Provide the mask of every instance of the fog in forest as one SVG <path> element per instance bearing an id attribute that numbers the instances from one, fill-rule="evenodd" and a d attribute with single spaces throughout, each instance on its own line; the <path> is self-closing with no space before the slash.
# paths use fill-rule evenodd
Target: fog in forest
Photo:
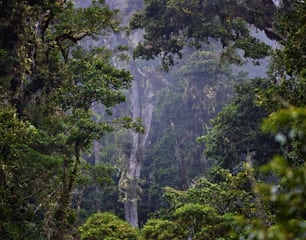
<path id="1" fill-rule="evenodd" d="M 292 239 L 301 240 L 306 238 L 305 211 L 305 146 L 306 118 L 305 101 L 305 49 L 305 1 L 288 0 L 250 1 L 123 0 L 29 1 L 5 1 L 0 2 L 0 155 L 0 236 L 0 240 L 38 239 L 74 240 L 123 239 L 139 240 L 254 239 L 275 240 Z"/>
<path id="2" fill-rule="evenodd" d="M 219 42 L 212 40 L 210 44 L 203 45 L 201 49 L 187 48 L 183 49 L 183 55 L 182 59 L 177 58 L 176 64 L 167 71 L 163 71 L 160 59 L 149 60 L 133 59 L 132 51 L 142 39 L 143 30 L 136 30 L 127 35 L 123 33 L 111 35 L 105 39 L 92 42 L 84 42 L 88 46 L 97 46 L 102 45 L 112 49 L 121 44 L 129 47 L 128 55 L 130 60 L 125 62 L 113 57 L 113 64 L 117 67 L 122 67 L 129 70 L 133 75 L 132 89 L 126 93 L 127 101 L 113 110 L 114 116 L 127 115 L 135 119 L 141 118 L 146 133 L 140 134 L 121 130 L 110 134 L 94 144 L 94 149 L 89 161 L 93 164 L 111 164 L 116 166 L 115 172 L 116 176 L 113 186 L 100 192 L 92 189 L 86 193 L 97 208 L 91 211 L 114 211 L 122 217 L 127 216 L 127 208 L 126 201 L 137 199 L 138 205 L 133 211 L 137 211 L 139 215 L 139 220 L 131 220 L 133 225 L 144 224 L 150 213 L 157 211 L 166 204 L 162 196 L 164 187 L 169 186 L 182 190 L 186 190 L 199 177 L 208 171 L 215 163 L 204 156 L 205 144 L 197 142 L 197 138 L 206 134 L 211 127 L 210 122 L 224 106 L 229 103 L 234 95 L 234 86 L 258 77 L 265 78 L 269 63 L 269 57 L 256 62 L 251 59 L 243 59 L 241 64 L 221 64 L 222 46 Z M 144 4 L 142 1 L 113 1 L 107 1 L 111 8 L 120 10 L 119 16 L 124 24 L 128 24 L 129 19 L 136 12 L 141 10 Z M 277 43 L 271 40 L 261 31 L 250 26 L 251 34 L 260 40 L 275 48 Z M 81 7 L 88 6 L 88 2 L 82 1 Z M 97 114 L 104 111 L 97 106 L 96 108 Z M 135 193 L 129 193 L 127 189 L 135 188 Z M 115 195 L 114 192 L 118 185 L 119 191 Z M 133 179 L 132 183 L 128 182 L 129 177 Z M 135 186 L 127 186 L 123 184 L 131 184 Z M 113 206 L 114 200 L 118 205 Z M 243 55 L 243 51 L 237 54 Z"/>

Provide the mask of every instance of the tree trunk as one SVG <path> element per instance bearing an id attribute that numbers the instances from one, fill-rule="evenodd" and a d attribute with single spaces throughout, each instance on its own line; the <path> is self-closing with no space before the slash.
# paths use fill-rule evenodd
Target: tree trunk
<path id="1" fill-rule="evenodd" d="M 138 227 L 138 223 L 137 200 L 137 194 L 138 182 L 140 174 L 141 163 L 141 159 L 139 159 L 139 137 L 140 139 L 139 133 L 135 132 L 131 132 L 132 140 L 132 147 L 129 159 L 125 176 L 126 177 L 125 181 L 126 185 L 124 191 L 125 196 L 124 200 L 125 214 L 126 221 L 128 221 L 133 227 Z M 141 108 L 139 92 L 139 80 L 135 79 L 132 84 L 132 113 L 133 119 L 140 118 L 141 116 L 141 112 L 140 108 Z"/>
<path id="2" fill-rule="evenodd" d="M 138 196 L 140 191 L 139 182 L 144 149 L 149 135 L 154 107 L 149 98 L 148 100 L 148 96 L 153 95 L 150 85 L 144 84 L 142 85 L 147 86 L 146 89 L 142 88 L 140 82 L 143 81 L 147 81 L 146 76 L 139 68 L 138 71 L 139 74 L 134 74 L 136 75 L 135 79 L 132 84 L 132 116 L 134 120 L 141 118 L 144 126 L 146 130 L 144 134 L 136 132 L 131 132 L 132 140 L 132 147 L 128 163 L 127 162 L 126 172 L 122 176 L 120 183 L 120 188 L 124 193 L 124 197 L 125 217 L 128 222 L 135 227 L 138 227 L 138 215 L 137 208 Z"/>
<path id="3" fill-rule="evenodd" d="M 94 141 L 94 150 L 93 148 L 94 156 L 94 160 L 93 165 L 95 166 L 99 163 L 100 159 L 100 153 L 101 147 L 99 141 Z"/>
<path id="4" fill-rule="evenodd" d="M 62 185 L 63 183 L 60 199 L 58 205 L 59 205 L 58 212 L 57 212 L 55 217 L 57 221 L 57 223 L 56 230 L 54 235 L 55 239 L 60 240 L 66 240 L 71 233 L 66 230 L 71 228 L 69 226 L 68 218 L 70 214 L 71 207 L 72 195 L 74 189 L 79 167 L 80 161 L 81 151 L 80 147 L 76 142 L 75 144 L 75 150 L 74 148 L 75 157 L 72 169 L 67 168 L 67 166 L 64 166 L 64 170 L 62 178 Z"/>

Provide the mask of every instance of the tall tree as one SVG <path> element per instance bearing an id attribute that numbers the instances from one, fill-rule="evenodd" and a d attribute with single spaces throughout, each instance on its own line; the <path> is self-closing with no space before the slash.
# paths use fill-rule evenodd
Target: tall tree
<path id="1" fill-rule="evenodd" d="M 220 41 L 225 49 L 225 54 L 232 52 L 236 48 L 244 50 L 244 56 L 256 59 L 265 56 L 270 48 L 251 35 L 248 26 L 252 25 L 263 31 L 272 39 L 280 40 L 284 38 L 278 30 L 278 13 L 286 10 L 295 1 L 281 1 L 280 6 L 277 7 L 272 0 L 266 1 L 203 1 L 189 1 L 181 0 L 177 1 L 165 0 L 146 1 L 145 10 L 135 15 L 131 25 L 134 28 L 145 28 L 144 41 L 139 44 L 135 52 L 135 56 L 150 59 L 158 55 L 162 57 L 164 66 L 170 65 L 174 63 L 173 54 L 181 55 L 180 52 L 184 46 L 189 45 L 200 47 L 202 43 L 207 43 L 212 38 Z"/>
<path id="2" fill-rule="evenodd" d="M 139 183 L 140 177 L 140 173 L 142 165 L 143 159 L 143 155 L 150 131 L 153 111 L 154 107 L 150 97 L 154 96 L 153 90 L 150 83 L 148 81 L 148 76 L 139 68 L 137 68 L 138 74 L 135 74 L 135 79 L 132 85 L 132 91 L 131 95 L 132 101 L 132 118 L 136 121 L 138 119 L 142 119 L 145 130 L 143 133 L 137 132 L 131 132 L 131 136 L 132 144 L 127 165 L 124 170 L 122 174 L 119 186 L 124 195 L 125 218 L 133 227 L 138 227 L 139 223 L 138 216 L 138 200 L 140 189 Z"/>
<path id="3" fill-rule="evenodd" d="M 209 167 L 204 160 L 202 153 L 204 147 L 196 142 L 196 138 L 205 133 L 209 127 L 209 119 L 214 117 L 217 112 L 228 102 L 232 95 L 232 86 L 234 81 L 242 81 L 241 76 L 234 76 L 226 66 L 221 66 L 218 64 L 219 54 L 213 52 L 213 47 L 207 47 L 206 50 L 191 51 L 183 56 L 185 60 L 169 71 L 168 75 L 166 75 L 167 83 L 157 96 L 151 132 L 149 138 L 150 145 L 145 152 L 145 158 L 142 177 L 145 181 L 143 188 L 145 193 L 141 202 L 142 210 L 142 219 L 145 219 L 145 211 L 149 212 L 155 211 L 165 204 L 162 197 L 162 189 L 165 185 L 181 189 L 187 189 L 190 183 L 201 174 L 208 170 Z"/>
<path id="4" fill-rule="evenodd" d="M 247 161 L 255 166 L 258 166 L 270 160 L 272 156 L 278 152 L 279 148 L 272 137 L 266 135 L 261 132 L 261 128 L 262 119 L 268 116 L 270 112 L 267 107 L 258 105 L 257 93 L 259 89 L 269 88 L 272 85 L 264 79 L 254 79 L 249 82 L 240 84 L 236 86 L 236 94 L 229 104 L 221 110 L 215 118 L 211 121 L 212 127 L 206 136 L 197 139 L 205 141 L 205 153 L 208 159 L 215 161 L 216 163 L 224 168 L 231 169 L 238 169 L 242 166 L 241 163 Z"/>
<path id="5" fill-rule="evenodd" d="M 1 221 L 1 231 L 10 239 L 33 239 L 32 231 L 45 239 L 68 239 L 73 233 L 74 214 L 70 207 L 72 195 L 75 187 L 81 161 L 82 152 L 88 148 L 93 140 L 99 138 L 106 132 L 112 130 L 114 124 L 103 122 L 94 122 L 92 113 L 90 109 L 93 103 L 101 103 L 108 109 L 126 99 L 122 90 L 130 86 L 131 76 L 127 71 L 114 68 L 110 63 L 110 52 L 105 49 L 96 49 L 84 50 L 78 43 L 84 39 L 96 38 L 98 36 L 104 37 L 110 32 L 117 30 L 118 24 L 116 13 L 104 5 L 104 1 L 94 1 L 89 8 L 75 8 L 73 1 L 2 1 L 0 6 L 2 14 L 0 43 L 1 85 L 1 123 L 11 135 L 2 134 L 6 140 L 2 142 L 1 149 L 5 149 L 9 143 L 8 153 L 1 152 L 1 202 L 8 213 Z M 30 224 L 33 219 L 40 219 L 41 224 L 37 225 Z M 128 117 L 122 124 L 131 123 Z M 19 186 L 23 189 L 16 195 Z M 12 195 L 19 200 L 12 200 Z M 20 137 L 14 137 L 18 133 Z"/>
<path id="6" fill-rule="evenodd" d="M 181 191 L 168 187 L 164 188 L 165 196 L 170 203 L 168 208 L 161 211 L 150 219 L 148 221 L 141 230 L 141 239 L 228 239 L 232 239 L 233 232 L 236 230 L 233 223 L 234 219 L 234 214 L 240 214 L 249 219 L 263 218 L 267 216 L 263 212 L 265 206 L 255 202 L 256 196 L 250 189 L 254 181 L 251 169 L 245 169 L 237 175 L 233 175 L 228 171 L 220 169 L 214 172 L 210 178 L 200 178 L 187 190 Z M 267 222 L 270 220 L 266 218 Z"/>

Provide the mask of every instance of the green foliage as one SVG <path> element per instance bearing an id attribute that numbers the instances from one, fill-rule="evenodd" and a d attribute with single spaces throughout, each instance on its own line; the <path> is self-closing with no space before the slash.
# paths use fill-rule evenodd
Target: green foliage
<path id="1" fill-rule="evenodd" d="M 282 48 L 276 50 L 271 63 L 270 78 L 273 85 L 266 89 L 261 89 L 258 93 L 261 99 L 261 104 L 264 104 L 274 111 L 291 106 L 304 107 L 306 102 L 305 95 L 306 78 L 305 71 L 305 40 L 305 4 L 298 1 L 288 1 L 291 2 L 288 7 L 289 12 L 280 18 L 280 29 L 284 37 L 281 42 L 283 46 Z"/>
<path id="2" fill-rule="evenodd" d="M 61 240 L 71 237 L 77 216 L 71 209 L 72 196 L 77 183 L 83 184 L 89 181 L 84 170 L 80 171 L 82 153 L 90 147 L 93 140 L 98 138 L 117 127 L 128 123 L 133 129 L 140 126 L 129 119 L 123 119 L 120 123 L 108 122 L 103 119 L 96 123 L 91 108 L 93 103 L 105 105 L 107 111 L 115 105 L 124 101 L 125 97 L 122 91 L 130 86 L 131 76 L 127 71 L 114 68 L 110 63 L 111 52 L 104 49 L 84 49 L 79 46 L 82 41 L 96 38 L 118 30 L 117 12 L 110 9 L 101 1 L 94 1 L 87 9 L 75 7 L 73 1 L 2 1 L 0 31 L 8 33 L 0 36 L 0 70 L 1 85 L 0 94 L 1 114 L 1 152 L 0 156 L 1 196 L 1 210 L 7 210 L 0 222 L 1 227 L 7 239 L 32 239 L 42 237 Z M 110 179 L 103 174 L 105 169 L 95 168 L 94 173 L 94 180 L 100 184 Z M 85 173 L 83 177 L 78 177 L 80 173 Z"/>
<path id="3" fill-rule="evenodd" d="M 154 116 L 150 133 L 150 145 L 146 150 L 143 172 L 144 180 L 143 188 L 144 192 L 142 200 L 140 202 L 140 208 L 144 213 L 140 212 L 145 220 L 147 212 L 153 212 L 167 204 L 162 197 L 162 187 L 169 186 L 179 189 L 187 189 L 190 181 L 209 169 L 209 163 L 204 162 L 202 155 L 204 146 L 195 141 L 196 138 L 206 132 L 209 124 L 209 119 L 215 116 L 216 112 L 220 110 L 231 97 L 233 81 L 242 81 L 242 76 L 233 76 L 229 68 L 218 64 L 218 57 L 213 51 L 213 47 L 207 47 L 206 50 L 191 51 L 177 67 L 172 69 L 167 77 L 169 82 L 158 94 L 156 101 Z"/>
<path id="4" fill-rule="evenodd" d="M 294 3 L 290 10 L 281 20 L 281 32 L 285 35 L 285 39 L 283 43 L 285 47 L 283 51 L 278 53 L 284 54 L 283 63 L 286 67 L 288 73 L 298 75 L 301 71 L 305 71 L 306 66 L 305 63 L 305 58 L 306 49 L 305 45 L 306 41 L 306 32 L 305 28 L 306 20 L 305 15 L 306 17 L 306 7 L 304 2 L 300 1 L 294 1 Z"/>
<path id="5" fill-rule="evenodd" d="M 56 170 L 58 164 L 61 159 L 59 155 L 51 155 L 47 149 L 52 139 L 44 132 L 30 124 L 30 122 L 19 119 L 16 112 L 13 108 L 5 107 L 1 107 L 0 114 L 0 149 L 1 153 L 0 160 L 0 210 L 2 213 L 0 219 L 0 227 L 1 237 L 8 239 L 40 239 L 39 231 L 42 231 L 40 223 L 41 219 L 38 215 L 41 211 L 40 207 L 36 205 L 34 199 L 38 202 L 44 204 L 44 198 L 49 192 L 48 188 L 57 183 L 55 178 L 52 176 Z M 54 171 L 46 171 L 46 169 L 51 169 Z"/>
<path id="6" fill-rule="evenodd" d="M 305 190 L 306 186 L 305 181 L 305 164 L 301 164 L 300 166 L 296 167 L 290 167 L 285 159 L 279 157 L 275 157 L 266 167 L 265 165 L 264 171 L 274 171 L 279 179 L 279 185 L 275 185 L 263 184 L 258 185 L 258 191 L 264 193 L 265 198 L 269 200 L 276 205 L 276 221 L 285 224 L 289 220 L 301 220 L 303 223 L 306 211 L 305 196 Z"/>
<path id="7" fill-rule="evenodd" d="M 258 39 L 250 37 L 248 37 L 248 38 L 236 40 L 235 45 L 237 48 L 244 50 L 244 57 L 250 57 L 256 59 L 260 59 L 267 56 L 268 53 L 271 52 L 271 47 L 262 42 Z"/>
<path id="8" fill-rule="evenodd" d="M 180 229 L 180 225 L 172 221 L 159 219 L 150 219 L 141 230 L 141 232 L 140 239 L 143 240 L 147 239 L 148 240 L 166 240 L 170 239 L 177 240 L 182 239 L 182 235 L 184 234 L 181 228 Z"/>
<path id="9" fill-rule="evenodd" d="M 305 234 L 306 230 L 305 217 L 306 212 L 305 195 L 306 186 L 305 171 L 306 167 L 305 163 L 293 168 L 289 166 L 287 161 L 281 157 L 275 157 L 270 163 L 264 166 L 263 170 L 270 174 L 271 172 L 275 173 L 279 180 L 277 184 L 273 184 L 261 183 L 256 186 L 256 191 L 263 196 L 266 201 L 271 203 L 274 207 L 275 218 L 272 225 L 268 224 L 261 220 L 250 221 L 244 218 L 238 217 L 236 219 L 237 224 L 240 228 L 241 233 L 234 239 L 254 239 L 258 240 L 262 239 L 267 240 L 272 240 L 293 239 L 300 240 L 305 239 L 306 235 Z"/>
<path id="10" fill-rule="evenodd" d="M 290 163 L 292 165 L 298 165 L 305 162 L 306 154 L 305 146 L 306 146 L 305 138 L 306 120 L 306 113 L 305 108 L 300 108 L 293 107 L 286 109 L 282 109 L 277 112 L 272 113 L 264 122 L 262 128 L 265 132 L 269 132 L 275 134 L 275 140 L 281 144 L 284 156 Z"/>
<path id="11" fill-rule="evenodd" d="M 268 116 L 269 110 L 264 106 L 257 105 L 257 89 L 263 89 L 268 87 L 270 85 L 265 80 L 255 79 L 247 83 L 241 84 L 236 86 L 236 96 L 232 99 L 231 103 L 222 110 L 212 122 L 212 128 L 207 135 L 197 139 L 200 141 L 205 141 L 205 153 L 208 158 L 215 160 L 223 167 L 232 169 L 238 166 L 249 158 L 253 159 L 256 165 L 267 162 L 278 150 L 272 138 L 262 133 L 260 128 L 263 118 Z"/>
<path id="12" fill-rule="evenodd" d="M 264 204 L 259 204 L 259 200 L 251 190 L 254 183 L 253 173 L 251 169 L 247 167 L 237 175 L 232 175 L 229 171 L 221 169 L 216 170 L 212 173 L 211 178 L 199 178 L 188 190 L 184 191 L 177 190 L 169 187 L 165 187 L 165 198 L 169 201 L 170 207 L 159 212 L 159 218 L 150 218 L 141 230 L 141 234 L 144 238 L 151 239 L 166 239 L 164 236 L 174 239 L 183 239 L 192 238 L 199 239 L 203 238 L 208 239 L 232 239 L 232 232 L 235 226 L 232 224 L 235 215 L 239 214 L 249 219 L 255 219 L 259 218 L 268 220 L 267 216 L 269 215 L 268 211 L 264 214 L 262 213 L 265 208 Z"/>
<path id="13" fill-rule="evenodd" d="M 146 238 L 158 239 L 160 233 L 168 234 L 173 239 L 295 239 L 305 239 L 305 137 L 305 70 L 303 66 L 304 60 L 294 65 L 294 61 L 300 61 L 306 53 L 303 49 L 304 39 L 304 10 L 305 4 L 299 1 L 283 1 L 283 6 L 292 6 L 292 11 L 283 22 L 289 26 L 285 33 L 288 40 L 283 42 L 285 50 L 277 60 L 280 67 L 285 69 L 269 81 L 256 79 L 248 84 L 237 86 L 237 95 L 232 102 L 216 119 L 213 123 L 214 127 L 207 139 L 207 149 L 224 164 L 224 159 L 228 157 L 226 164 L 232 164 L 231 168 L 243 160 L 252 161 L 259 165 L 268 161 L 274 153 L 281 153 L 283 157 L 275 157 L 273 161 L 262 168 L 269 173 L 270 183 L 256 183 L 253 170 L 245 165 L 244 170 L 235 175 L 226 170 L 217 171 L 213 173 L 212 180 L 200 179 L 186 191 L 181 191 L 171 188 L 166 188 L 165 196 L 169 201 L 170 207 L 160 212 L 157 219 L 148 221 L 148 227 L 144 226 L 148 234 Z M 147 1 L 147 8 L 139 20 L 152 20 L 156 13 L 161 20 L 164 15 L 170 22 L 168 30 L 163 25 L 153 26 L 156 22 L 149 23 L 149 27 L 158 29 L 164 38 L 160 40 L 149 30 L 143 46 L 145 51 L 152 56 L 157 55 L 159 46 L 164 46 L 163 41 L 167 42 L 167 31 L 174 33 L 171 22 L 171 13 L 175 16 L 179 16 L 176 23 L 180 27 L 180 17 L 187 17 L 190 6 L 202 3 L 202 1 L 191 1 L 189 5 L 187 1 Z M 250 9 L 256 7 L 258 13 L 268 6 L 271 1 L 261 1 L 252 3 L 250 1 L 245 3 Z M 264 117 L 268 117 L 264 122 L 263 129 L 281 143 L 281 152 L 278 146 L 274 145 L 271 137 L 263 135 L 260 131 L 261 123 Z M 253 19 L 256 14 L 252 11 L 245 11 L 249 16 L 244 19 Z M 242 44 L 241 48 L 251 47 L 238 39 L 237 44 Z M 160 228 L 163 223 L 172 227 L 168 230 Z M 169 45 L 165 45 L 165 54 L 170 53 Z M 294 22 L 288 21 L 289 15 L 298 20 Z M 265 23 L 265 19 L 258 18 L 260 25 Z M 287 80 L 286 72 L 294 75 Z M 184 38 L 184 28 L 179 28 L 183 33 L 179 37 Z M 220 7 L 222 3 L 216 2 L 215 6 Z M 177 224 L 182 231 L 176 232 Z M 279 8 L 280 14 L 285 9 Z M 217 232 L 220 235 L 209 235 Z M 212 220 L 205 216 L 213 216 Z M 270 105 L 268 99 L 273 99 Z M 292 2 L 297 2 L 293 7 Z M 288 108 L 279 110 L 285 106 Z M 231 11 L 236 12 L 233 7 Z"/>
<path id="14" fill-rule="evenodd" d="M 230 0 L 226 1 L 191 1 L 153 0 L 145 2 L 145 8 L 142 12 L 135 15 L 130 24 L 132 28 L 145 28 L 144 41 L 137 46 L 134 56 L 146 59 L 150 59 L 156 56 L 161 56 L 164 67 L 167 69 L 169 65 L 173 65 L 174 61 L 173 53 L 181 57 L 181 51 L 185 45 L 200 47 L 202 43 L 210 42 L 209 38 L 213 38 L 220 41 L 224 47 L 228 46 L 241 48 L 245 51 L 245 56 L 257 59 L 268 55 L 270 48 L 249 34 L 248 24 L 251 24 L 260 29 L 266 32 L 269 37 L 279 40 L 280 36 L 275 29 L 273 23 L 276 22 L 278 10 L 272 1 L 260 1 L 254 2 L 248 1 L 244 3 Z"/>
<path id="15" fill-rule="evenodd" d="M 272 113 L 267 119 L 266 118 L 262 127 L 263 131 L 268 132 L 270 132 L 274 134 L 278 133 L 280 131 L 284 132 L 290 139 L 297 137 L 300 139 L 298 140 L 303 140 L 303 136 L 305 135 L 306 122 L 305 121 L 306 117 L 306 113 L 305 108 L 300 108 L 293 107 L 286 109 L 282 109 L 277 112 Z"/>
<path id="16" fill-rule="evenodd" d="M 275 135 L 281 146 L 283 158 L 278 157 L 265 168 L 276 173 L 277 184 L 258 184 L 256 193 L 249 191 L 256 183 L 249 168 L 235 175 L 225 170 L 216 171 L 211 179 L 201 178 L 185 192 L 166 187 L 165 197 L 169 200 L 170 208 L 160 212 L 160 219 L 150 219 L 141 232 L 141 239 L 232 239 L 238 233 L 238 239 L 305 239 L 305 111 L 305 4 L 301 1 L 284 1 L 278 10 L 272 1 L 199 1 L 147 0 L 145 11 L 135 16 L 132 27 L 146 27 L 145 39 L 136 50 L 135 55 L 148 59 L 161 54 L 165 65 L 174 63 L 173 53 L 180 55 L 184 45 L 200 47 L 211 38 L 218 40 L 227 49 L 229 54 L 237 48 L 243 49 L 246 57 L 260 58 L 269 53 L 269 48 L 249 35 L 247 23 L 252 24 L 267 33 L 269 37 L 283 40 L 284 49 L 279 51 L 276 60 L 280 71 L 271 84 L 266 85 L 258 80 L 237 88 L 237 98 L 213 122 L 214 127 L 208 136 L 207 149 L 211 156 L 230 168 L 250 156 L 258 163 L 266 162 L 274 148 L 269 139 L 259 133 L 260 120 L 270 112 L 285 106 L 291 107 L 271 114 L 264 124 L 263 129 Z M 82 155 L 91 145 L 92 141 L 120 126 L 144 132 L 140 119 L 134 122 L 129 118 L 107 121 L 104 117 L 95 122 L 95 115 L 90 109 L 95 102 L 105 106 L 108 114 L 113 106 L 125 100 L 123 90 L 130 86 L 131 76 L 127 71 L 115 69 L 110 62 L 112 52 L 101 49 L 83 49 L 77 45 L 84 40 L 97 38 L 119 30 L 116 13 L 104 5 L 105 1 L 94 1 L 90 7 L 85 9 L 75 7 L 72 1 L 12 1 L 4 0 L 0 4 L 0 35 L 0 232 L 3 239 L 70 239 L 74 233 L 78 212 L 71 209 L 71 202 L 87 191 L 86 187 L 97 190 L 97 185 L 110 187 L 115 192 L 110 177 L 112 170 L 104 165 L 92 168 L 82 163 Z M 161 95 L 164 101 L 158 104 L 158 119 L 161 123 L 156 127 L 147 161 L 152 162 L 151 169 L 146 173 L 151 210 L 156 202 L 160 203 L 160 187 L 172 183 L 186 190 L 190 180 L 202 171 L 201 147 L 194 142 L 195 137 L 203 133 L 207 120 L 226 102 L 228 93 L 227 72 L 219 68 L 214 58 L 205 50 L 194 54 L 189 64 L 184 66 Z M 90 218 L 80 229 L 81 239 L 138 239 L 136 230 L 112 214 L 97 213 Z M 120 158 L 129 147 L 117 152 L 120 146 L 113 146 L 104 154 Z M 280 24 L 275 24 L 276 11 L 282 14 L 291 9 Z M 273 217 L 262 201 L 262 195 L 274 212 Z M 233 222 L 233 215 L 241 215 L 239 225 Z M 221 106 L 216 103 L 217 92 L 222 100 Z M 168 113 L 172 113 L 175 120 L 168 118 Z M 280 25 L 281 35 L 275 27 Z M 117 50 L 127 50 L 121 46 Z"/>
<path id="17" fill-rule="evenodd" d="M 282 109 L 273 113 L 267 118 L 266 118 L 262 127 L 265 132 L 270 132 L 284 145 L 288 144 L 287 148 L 291 149 L 295 154 L 290 153 L 283 156 L 277 156 L 269 163 L 261 167 L 262 172 L 270 175 L 271 173 L 275 174 L 277 181 L 270 183 L 260 183 L 254 186 L 256 193 L 263 197 L 264 200 L 272 205 L 274 215 L 272 225 L 258 219 L 251 221 L 243 217 L 237 217 L 237 226 L 240 226 L 240 234 L 236 236 L 236 239 L 263 239 L 265 240 L 274 239 L 278 240 L 283 239 L 305 239 L 305 232 L 306 228 L 305 221 L 306 208 L 305 199 L 306 182 L 305 175 L 306 168 L 305 161 L 305 155 L 302 154 L 305 149 L 304 133 L 306 128 L 305 121 L 306 117 L 305 112 L 305 108 L 296 108 L 292 107 L 287 109 Z M 289 155 L 297 157 L 293 160 Z M 297 146 L 301 148 L 294 148 Z M 290 162 L 285 159 L 286 157 Z"/>
<path id="18" fill-rule="evenodd" d="M 80 173 L 82 173 L 78 176 L 77 183 L 78 187 L 82 187 L 82 186 L 86 187 L 93 186 L 98 187 L 96 186 L 103 187 L 109 185 L 113 183 L 112 175 L 113 175 L 115 170 L 113 166 L 108 164 L 100 163 L 99 163 L 94 166 L 91 165 L 84 161 L 84 162 L 81 163 L 80 168 Z"/>
<path id="19" fill-rule="evenodd" d="M 137 234 L 137 230 L 130 225 L 113 214 L 104 212 L 106 213 L 97 213 L 88 218 L 85 224 L 82 225 L 79 229 L 81 237 L 81 240 L 98 240 L 102 239 L 107 240 L 138 240 Z"/>

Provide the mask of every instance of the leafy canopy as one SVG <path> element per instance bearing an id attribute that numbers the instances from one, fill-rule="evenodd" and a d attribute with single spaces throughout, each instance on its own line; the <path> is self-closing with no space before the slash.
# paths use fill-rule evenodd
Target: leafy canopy
<path id="1" fill-rule="evenodd" d="M 131 22 L 131 29 L 142 28 L 145 30 L 144 41 L 138 45 L 135 51 L 135 57 L 141 57 L 146 59 L 150 59 L 160 55 L 165 67 L 174 63 L 173 53 L 181 56 L 181 51 L 185 45 L 200 47 L 202 43 L 209 43 L 212 38 L 220 42 L 227 49 L 239 48 L 244 50 L 244 56 L 256 59 L 264 57 L 269 53 L 270 48 L 251 35 L 249 29 L 250 24 L 263 31 L 272 39 L 280 40 L 282 37 L 277 30 L 277 14 L 286 6 L 281 4 L 281 9 L 277 8 L 272 0 L 266 1 L 238 1 L 234 0 L 218 1 L 206 1 L 202 0 L 198 1 L 174 0 L 151 0 L 146 2 L 145 9 L 141 12 L 136 14 Z"/>

